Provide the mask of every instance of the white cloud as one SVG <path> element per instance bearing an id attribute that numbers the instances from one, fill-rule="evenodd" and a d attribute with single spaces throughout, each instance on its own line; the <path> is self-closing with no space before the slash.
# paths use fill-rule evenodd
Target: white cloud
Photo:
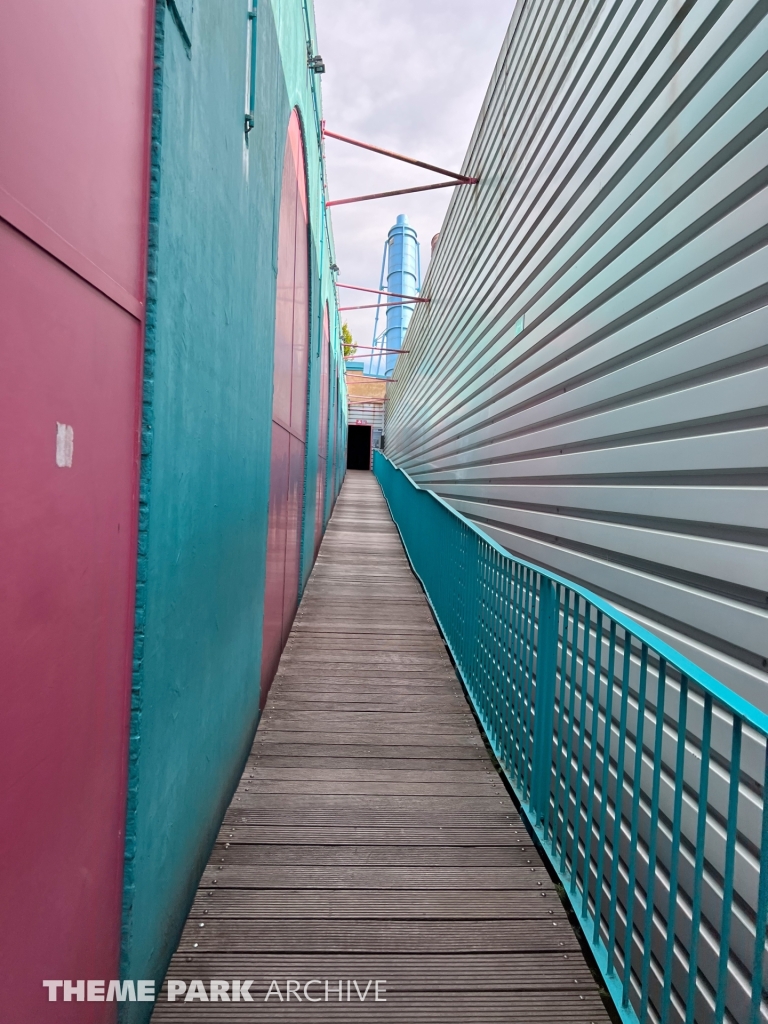
<path id="1" fill-rule="evenodd" d="M 514 0 L 352 0 L 315 0 L 318 46 L 328 68 L 323 80 L 324 115 L 329 129 L 445 167 L 459 170 L 514 8 Z M 453 190 L 443 190 L 333 208 L 333 224 L 341 281 L 377 287 L 386 235 L 399 213 L 407 214 L 422 243 L 422 269 L 426 272 L 432 236 L 439 230 Z M 326 150 L 332 199 L 440 181 L 434 174 L 327 139 Z M 355 339 L 362 344 L 371 344 L 374 310 L 346 314 Z M 353 305 L 355 293 L 345 292 Z"/>

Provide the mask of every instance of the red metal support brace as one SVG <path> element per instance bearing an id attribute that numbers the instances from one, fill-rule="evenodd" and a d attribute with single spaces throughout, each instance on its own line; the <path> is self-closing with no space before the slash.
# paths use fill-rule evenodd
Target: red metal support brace
<path id="1" fill-rule="evenodd" d="M 470 184 L 470 182 L 464 182 L 448 181 L 429 185 L 389 191 L 380 193 L 370 194 L 339 200 L 330 200 L 326 202 L 326 207 L 329 207 L 354 203 L 426 191 L 442 188 L 452 187 L 463 184 Z"/>
<path id="2" fill-rule="evenodd" d="M 375 348 L 371 346 L 356 346 L 356 352 L 360 350 L 370 351 L 376 354 L 408 354 L 411 350 L 399 349 L 386 349 Z"/>
<path id="3" fill-rule="evenodd" d="M 479 183 L 479 178 L 471 177 L 455 172 L 366 143 L 329 131 L 322 122 L 322 136 L 330 138 L 403 162 L 450 177 L 453 181 L 365 195 L 338 200 L 327 201 L 326 206 L 328 207 L 424 191 L 460 185 L 474 185 Z"/>
<path id="4" fill-rule="evenodd" d="M 337 282 L 335 287 L 381 295 L 408 300 L 415 303 L 427 303 L 431 300 L 427 297 L 417 296 L 411 296 L 398 293 L 393 293 L 379 289 L 375 289 L 359 286 L 354 286 Z"/>
<path id="5" fill-rule="evenodd" d="M 479 182 L 479 178 L 474 178 L 455 172 L 400 154 L 329 131 L 323 123 L 323 136 L 331 138 L 404 162 L 453 178 L 464 184 L 475 184 Z"/>
<path id="6" fill-rule="evenodd" d="M 383 308 L 381 303 L 373 304 L 366 304 L 343 307 L 339 307 L 339 312 L 362 309 L 380 308 L 389 309 L 411 305 L 412 303 L 404 300 L 403 302 L 387 303 Z"/>

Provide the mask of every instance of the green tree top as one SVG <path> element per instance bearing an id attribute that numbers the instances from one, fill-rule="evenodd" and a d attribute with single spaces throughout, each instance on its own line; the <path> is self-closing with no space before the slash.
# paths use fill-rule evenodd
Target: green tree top
<path id="1" fill-rule="evenodd" d="M 353 357 L 356 352 L 356 345 L 354 342 L 353 337 L 347 323 L 343 322 L 341 329 L 341 338 L 343 354 L 344 359 L 347 360 Z"/>

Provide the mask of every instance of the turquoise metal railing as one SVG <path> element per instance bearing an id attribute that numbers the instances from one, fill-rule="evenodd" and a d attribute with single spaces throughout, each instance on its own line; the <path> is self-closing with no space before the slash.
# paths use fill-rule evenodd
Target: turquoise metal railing
<path id="1" fill-rule="evenodd" d="M 768 881 L 768 717 L 715 680 L 597 595 L 510 554 L 432 492 L 420 489 L 377 450 L 373 466 L 414 569 L 422 583 L 486 735 L 528 819 L 567 892 L 619 1012 L 625 1021 L 757 1023 L 768 1019 L 764 979 Z"/>

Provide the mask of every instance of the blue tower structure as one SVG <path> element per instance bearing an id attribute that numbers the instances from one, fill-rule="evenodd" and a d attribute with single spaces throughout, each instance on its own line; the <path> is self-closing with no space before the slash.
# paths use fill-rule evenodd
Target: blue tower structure
<path id="1" fill-rule="evenodd" d="M 378 347 L 386 351 L 372 356 L 370 371 L 373 375 L 391 377 L 397 358 L 396 352 L 402 348 L 407 328 L 413 313 L 414 304 L 404 303 L 402 299 L 394 296 L 418 296 L 421 285 L 420 249 L 416 230 L 410 225 L 406 215 L 401 214 L 389 232 L 384 252 L 380 287 L 384 288 L 385 270 L 387 291 L 393 294 L 386 300 L 386 330 L 378 336 L 379 309 L 377 309 L 374 331 L 373 349 Z"/>

